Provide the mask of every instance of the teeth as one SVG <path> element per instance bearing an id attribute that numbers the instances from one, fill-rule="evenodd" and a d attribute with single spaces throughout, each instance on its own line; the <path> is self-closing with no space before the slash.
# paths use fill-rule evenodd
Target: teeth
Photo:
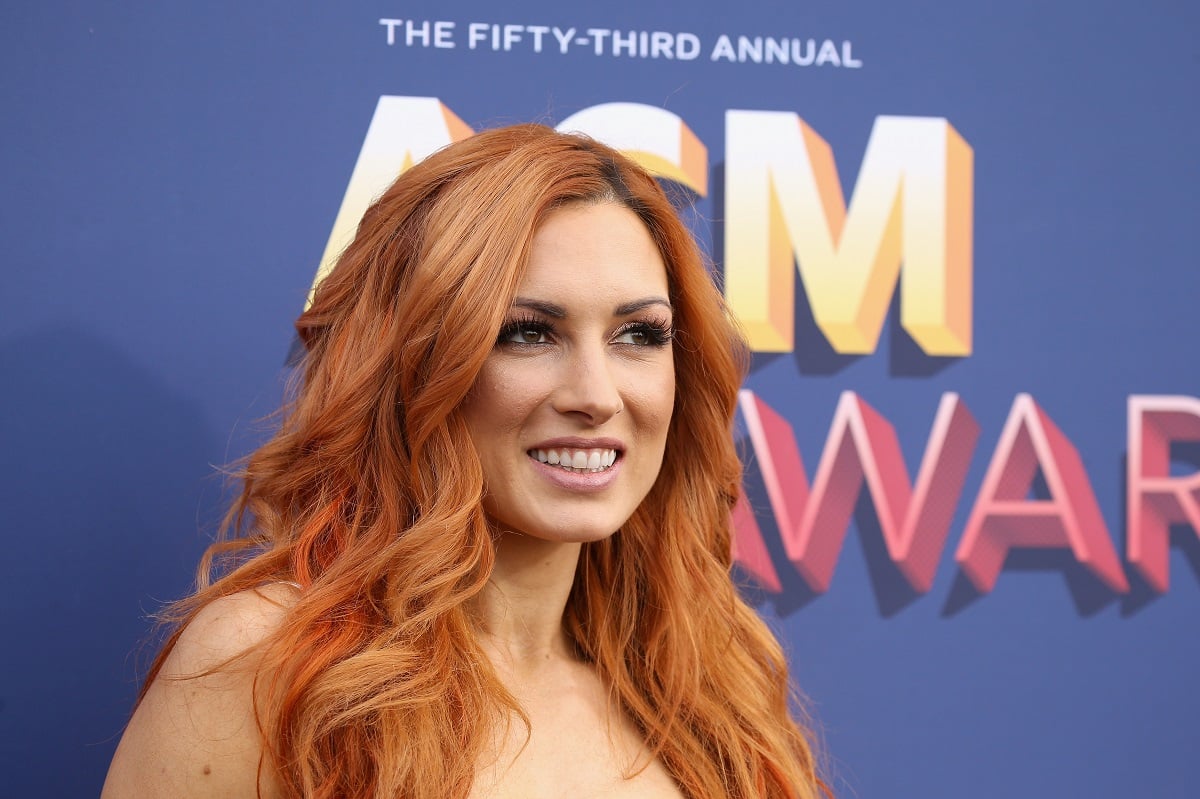
<path id="1" fill-rule="evenodd" d="M 579 472 L 594 472 L 601 471 L 610 467 L 616 462 L 617 452 L 611 449 L 598 449 L 574 450 L 565 448 L 558 450 L 531 450 L 528 454 L 540 462 Z"/>

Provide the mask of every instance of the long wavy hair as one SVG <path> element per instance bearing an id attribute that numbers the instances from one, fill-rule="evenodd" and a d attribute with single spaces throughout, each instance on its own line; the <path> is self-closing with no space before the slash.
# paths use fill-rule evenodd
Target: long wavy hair
<path id="1" fill-rule="evenodd" d="M 740 489 L 741 467 L 730 435 L 736 394 L 745 372 L 747 352 L 691 236 L 655 180 L 619 153 L 590 139 L 529 124 L 490 131 L 449 146 L 406 171 L 366 212 L 354 239 L 296 324 L 306 352 L 275 436 L 242 463 L 240 494 L 226 520 L 224 535 L 201 562 L 199 590 L 168 613 L 179 626 L 150 671 L 148 686 L 187 621 L 219 597 L 285 580 L 302 587 L 280 626 L 263 642 L 255 686 L 265 767 L 290 797 L 464 798 L 496 729 L 521 712 L 477 642 L 469 606 L 489 578 L 494 562 L 493 533 L 482 508 L 484 477 L 459 410 L 494 343 L 525 270 L 535 232 L 550 210 L 575 202 L 619 202 L 645 223 L 665 262 L 674 314 L 676 399 L 661 471 L 650 493 L 620 530 L 606 540 L 584 544 L 564 618 L 566 631 L 687 797 L 811 797 L 823 791 L 805 729 L 796 722 L 784 655 L 773 635 L 739 596 L 731 579 L 730 511 Z"/>

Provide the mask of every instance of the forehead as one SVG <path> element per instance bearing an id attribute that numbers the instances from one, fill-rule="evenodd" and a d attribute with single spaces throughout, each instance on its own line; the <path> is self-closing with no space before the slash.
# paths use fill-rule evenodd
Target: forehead
<path id="1" fill-rule="evenodd" d="M 553 294 L 561 298 L 570 297 L 578 301 L 605 301 L 615 296 L 659 294 L 663 297 L 669 296 L 667 274 L 661 255 L 644 223 L 625 206 L 610 202 L 581 203 L 567 205 L 551 211 L 535 233 L 526 272 L 518 291 L 520 297 Z"/>

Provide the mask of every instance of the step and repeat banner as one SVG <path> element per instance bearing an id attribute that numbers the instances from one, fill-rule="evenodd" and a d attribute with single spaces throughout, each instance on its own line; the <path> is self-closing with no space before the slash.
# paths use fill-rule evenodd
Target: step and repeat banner
<path id="1" fill-rule="evenodd" d="M 424 2 L 260 3 L 42 3 L 3 11 L 0 228 L 7 253 L 0 296 L 0 494 L 4 537 L 0 739 L 4 797 L 96 794 L 154 644 L 148 614 L 189 590 L 195 564 L 231 495 L 220 468 L 264 440 L 285 379 L 294 317 L 374 195 L 396 175 L 438 148 L 487 127 L 529 120 L 587 133 L 620 148 L 682 191 L 685 214 L 755 351 L 740 402 L 737 434 L 747 463 L 745 501 L 735 510 L 737 571 L 747 595 L 782 638 L 822 739 L 828 774 L 839 797 L 1194 797 L 1200 714 L 1200 304 L 1199 10 L 1195 4 L 904 1 L 685 3 Z"/>

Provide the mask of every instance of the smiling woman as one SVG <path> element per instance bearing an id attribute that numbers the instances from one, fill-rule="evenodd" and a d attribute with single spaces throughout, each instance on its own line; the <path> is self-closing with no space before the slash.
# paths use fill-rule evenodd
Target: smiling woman
<path id="1" fill-rule="evenodd" d="M 741 480 L 730 428 L 746 353 L 693 242 L 656 182 L 609 147 L 537 126 L 518 126 L 477 135 L 435 154 L 405 173 L 366 213 L 355 238 L 296 325 L 308 350 L 296 390 L 275 437 L 244 463 L 242 496 L 229 515 L 230 537 L 208 553 L 198 593 L 170 609 L 178 628 L 155 663 L 110 770 L 104 796 L 431 797 L 586 796 L 813 797 L 824 790 L 804 731 L 794 719 L 785 659 L 772 635 L 739 597 L 730 577 L 730 514 Z"/>
<path id="2" fill-rule="evenodd" d="M 597 541 L 619 529 L 646 496 L 659 474 L 675 397 L 669 290 L 664 262 L 646 228 L 631 210 L 610 200 L 572 203 L 549 213 L 534 236 L 530 257 L 511 312 L 462 409 L 483 470 L 486 490 L 484 509 L 501 527 L 547 541 Z"/>

